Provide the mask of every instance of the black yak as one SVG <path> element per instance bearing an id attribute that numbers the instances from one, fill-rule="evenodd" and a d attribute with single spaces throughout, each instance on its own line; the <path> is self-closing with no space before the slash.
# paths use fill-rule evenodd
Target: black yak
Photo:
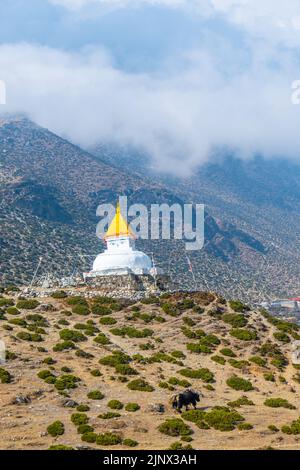
<path id="1" fill-rule="evenodd" d="M 191 403 L 194 407 L 194 409 L 196 409 L 196 405 L 200 400 L 201 394 L 192 390 L 188 389 L 188 390 L 173 396 L 171 399 L 171 403 L 173 408 L 178 410 L 181 414 L 181 410 L 184 405 L 188 411 L 188 407 Z"/>

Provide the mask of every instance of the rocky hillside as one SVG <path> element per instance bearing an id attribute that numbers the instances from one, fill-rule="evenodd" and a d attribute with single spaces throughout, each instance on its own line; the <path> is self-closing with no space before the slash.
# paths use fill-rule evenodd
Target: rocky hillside
<path id="1" fill-rule="evenodd" d="M 96 208 L 100 203 L 115 202 L 119 194 L 126 194 L 129 198 L 129 203 L 165 203 L 204 202 L 177 194 L 174 188 L 169 189 L 164 183 L 121 169 L 96 157 L 24 118 L 0 119 L 0 201 L 1 223 L 0 238 L 2 283 L 27 283 L 31 280 L 39 258 L 43 256 L 40 275 L 50 272 L 59 277 L 69 275 L 77 269 L 81 272 L 90 269 L 91 262 L 103 247 L 95 235 L 96 219 Z M 205 234 L 205 249 L 191 254 L 198 286 L 204 289 L 217 289 L 230 296 L 242 296 L 254 298 L 264 298 L 269 289 L 267 276 L 253 277 L 253 259 L 256 255 L 264 256 L 266 250 L 262 242 L 245 231 L 221 219 L 217 221 L 208 211 L 206 215 Z M 183 286 L 190 287 L 193 281 L 187 265 L 184 244 L 180 241 L 162 241 L 148 242 L 140 242 L 138 246 L 148 253 L 154 252 L 156 261 Z"/>
<path id="2" fill-rule="evenodd" d="M 252 311 L 239 301 L 228 302 L 213 293 L 167 294 L 160 298 L 151 298 L 139 303 L 132 303 L 101 297 L 92 300 L 79 297 L 68 297 L 66 293 L 58 292 L 46 299 L 22 299 L 20 293 L 4 292 L 0 300 L 1 310 L 0 317 L 1 339 L 5 341 L 7 362 L 0 368 L 0 449 L 92 448 L 137 449 L 257 449 L 264 448 L 285 449 L 299 449 L 300 423 L 299 401 L 300 385 L 299 368 L 291 363 L 291 344 L 294 338 L 299 339 L 299 326 L 270 318 L 265 312 Z M 203 397 L 195 410 L 185 411 L 180 415 L 170 407 L 170 398 L 188 387 L 203 393 Z"/>

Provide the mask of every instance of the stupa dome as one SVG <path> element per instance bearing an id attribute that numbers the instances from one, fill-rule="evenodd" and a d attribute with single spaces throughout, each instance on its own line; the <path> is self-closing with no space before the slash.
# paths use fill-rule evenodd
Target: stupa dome
<path id="1" fill-rule="evenodd" d="M 116 209 L 116 213 L 104 237 L 107 247 L 105 251 L 97 256 L 93 264 L 93 268 L 89 275 L 93 277 L 120 274 L 127 274 L 131 273 L 136 274 L 150 274 L 153 267 L 151 259 L 143 252 L 135 250 L 135 236 L 121 214 L 119 204 Z"/>

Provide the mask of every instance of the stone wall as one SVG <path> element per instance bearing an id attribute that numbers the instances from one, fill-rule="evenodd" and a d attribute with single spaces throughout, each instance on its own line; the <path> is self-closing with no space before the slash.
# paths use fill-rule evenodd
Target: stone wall
<path id="1" fill-rule="evenodd" d="M 138 300 L 149 297 L 153 295 L 158 296 L 165 292 L 173 292 L 178 290 L 168 276 L 159 276 L 155 279 L 150 275 L 140 275 L 128 274 L 126 275 L 102 276 L 94 278 L 90 278 L 85 282 L 79 282 L 76 287 L 63 288 L 58 286 L 51 288 L 38 288 L 36 287 L 28 288 L 21 294 L 30 297 L 48 297 L 56 291 L 61 289 L 65 291 L 70 295 L 82 295 L 86 297 L 92 297 L 100 295 L 107 296 L 114 298 L 134 300 Z"/>

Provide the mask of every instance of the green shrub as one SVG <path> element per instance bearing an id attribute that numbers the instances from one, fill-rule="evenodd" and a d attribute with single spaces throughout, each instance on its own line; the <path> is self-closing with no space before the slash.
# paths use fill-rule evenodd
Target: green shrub
<path id="1" fill-rule="evenodd" d="M 125 409 L 126 411 L 131 412 L 135 412 L 139 410 L 140 408 L 140 406 L 136 403 L 128 403 L 127 405 L 126 403 Z"/>
<path id="2" fill-rule="evenodd" d="M 150 392 L 154 391 L 154 387 L 152 387 L 149 383 L 144 380 L 140 378 L 133 380 L 127 384 L 127 386 L 130 390 L 134 390 L 146 392 Z"/>
<path id="3" fill-rule="evenodd" d="M 66 299 L 67 304 L 73 306 L 71 305 L 76 305 L 80 304 L 83 305 L 88 306 L 88 304 L 85 298 L 80 296 L 75 296 L 71 297 L 68 297 L 67 301 Z"/>
<path id="4" fill-rule="evenodd" d="M 181 419 L 177 418 L 170 418 L 172 419 L 168 419 L 158 427 L 158 428 L 160 432 L 170 436 L 185 436 L 189 435 L 193 433 L 192 429 Z"/>
<path id="5" fill-rule="evenodd" d="M 205 419 L 205 415 L 206 415 L 205 411 L 199 410 L 195 409 L 197 410 L 190 410 L 184 411 L 181 415 L 181 416 L 183 419 L 197 424 Z"/>
<path id="6" fill-rule="evenodd" d="M 64 424 L 60 421 L 56 421 L 47 427 L 47 431 L 52 437 L 56 437 L 64 434 Z"/>
<path id="7" fill-rule="evenodd" d="M 87 395 L 87 397 L 90 399 L 97 400 L 101 400 L 105 397 L 104 396 L 101 391 L 97 390 L 93 390 L 95 391 L 90 391 Z"/>
<path id="8" fill-rule="evenodd" d="M 16 335 L 19 339 L 31 342 L 39 342 L 43 341 L 43 339 L 41 335 L 37 333 L 31 333 L 23 331 L 20 332 L 16 334 L 18 335 Z"/>
<path id="9" fill-rule="evenodd" d="M 228 363 L 233 367 L 238 369 L 242 369 L 247 366 L 249 366 L 249 362 L 244 360 L 237 360 L 232 358 L 228 360 Z"/>
<path id="10" fill-rule="evenodd" d="M 193 447 L 189 444 L 185 446 L 179 441 L 175 441 L 177 442 L 172 443 L 170 447 L 169 446 L 169 450 L 191 450 L 192 448 Z"/>
<path id="11" fill-rule="evenodd" d="M 105 412 L 107 413 L 100 414 L 98 417 L 102 419 L 110 419 L 117 418 L 121 416 L 121 414 L 116 412 Z"/>
<path id="12" fill-rule="evenodd" d="M 118 400 L 110 400 L 107 405 L 109 408 L 114 409 L 120 410 L 121 409 L 124 407 L 123 403 Z"/>
<path id="13" fill-rule="evenodd" d="M 14 318 L 8 321 L 9 324 L 16 325 L 21 327 L 25 327 L 27 326 L 27 322 L 22 318 Z"/>
<path id="14" fill-rule="evenodd" d="M 81 404 L 83 405 L 78 405 L 76 409 L 79 412 L 85 412 L 90 410 L 90 407 L 87 405 Z"/>
<path id="15" fill-rule="evenodd" d="M 105 317 L 100 318 L 99 323 L 103 325 L 113 325 L 117 323 L 117 320 L 113 319 L 115 318 L 109 317 L 103 316 Z"/>
<path id="16" fill-rule="evenodd" d="M 265 373 L 263 376 L 266 381 L 275 382 L 275 377 L 273 373 Z"/>
<path id="17" fill-rule="evenodd" d="M 276 408 L 281 408 L 292 409 L 292 410 L 296 409 L 296 407 L 288 402 L 286 399 L 280 398 L 269 398 L 265 400 L 264 405 L 269 407 Z"/>
<path id="18" fill-rule="evenodd" d="M 286 434 L 297 435 L 299 435 L 300 433 L 300 418 L 291 423 L 291 425 L 286 425 L 281 428 L 281 431 Z"/>
<path id="19" fill-rule="evenodd" d="M 250 381 L 237 376 L 233 376 L 226 380 L 227 385 L 234 389 L 234 390 L 243 391 L 249 391 L 253 390 L 253 387 Z"/>
<path id="20" fill-rule="evenodd" d="M 71 374 L 65 374 L 67 375 L 63 375 L 56 380 L 55 384 L 55 388 L 58 390 L 66 390 L 73 389 L 77 387 L 77 384 L 80 380 L 81 379 Z"/>
<path id="21" fill-rule="evenodd" d="M 215 355 L 216 356 L 212 356 L 211 359 L 212 360 L 217 363 L 221 365 L 225 365 L 226 364 L 226 360 L 221 356 Z"/>
<path id="22" fill-rule="evenodd" d="M 275 425 L 269 425 L 268 428 L 269 430 L 276 433 L 280 431 L 279 430 Z"/>
<path id="23" fill-rule="evenodd" d="M 166 302 L 161 305 L 162 310 L 167 314 L 171 316 L 178 316 L 180 312 L 178 310 L 175 305 L 174 305 L 170 303 Z"/>
<path id="24" fill-rule="evenodd" d="M 176 385 L 183 387 L 188 388 L 191 386 L 191 383 L 186 380 L 181 380 L 176 377 L 172 377 L 168 379 L 169 384 L 177 386 Z"/>
<path id="25" fill-rule="evenodd" d="M 186 357 L 186 356 L 183 352 L 179 350 L 174 350 L 176 351 L 172 351 L 170 354 L 177 359 L 185 359 Z"/>
<path id="26" fill-rule="evenodd" d="M 9 307 L 14 305 L 14 303 L 13 299 L 9 298 L 5 298 L 3 297 L 1 298 L 0 299 L 0 307 Z"/>
<path id="27" fill-rule="evenodd" d="M 211 354 L 212 352 L 212 351 L 208 346 L 198 343 L 188 343 L 187 345 L 187 349 L 191 352 L 197 353 L 200 354 L 200 353 L 207 354 Z"/>
<path id="28" fill-rule="evenodd" d="M 73 413 L 71 416 L 71 420 L 74 425 L 78 426 L 83 425 L 88 423 L 89 419 L 87 415 L 83 413 Z"/>
<path id="29" fill-rule="evenodd" d="M 104 316 L 107 315 L 111 315 L 112 313 L 111 307 L 110 309 L 109 307 L 102 305 L 97 304 L 93 305 L 91 310 L 94 315 Z"/>
<path id="30" fill-rule="evenodd" d="M 51 298 L 58 299 L 62 299 L 67 297 L 68 296 L 66 292 L 62 290 L 58 290 L 60 291 L 55 291 L 51 296 L 53 297 Z"/>
<path id="31" fill-rule="evenodd" d="M 97 437 L 96 442 L 98 445 L 105 446 L 109 446 L 121 444 L 122 440 L 120 436 L 116 434 L 109 432 L 105 432 L 107 433 L 99 434 Z"/>
<path id="32" fill-rule="evenodd" d="M 15 307 L 11 306 L 6 309 L 6 313 L 12 315 L 19 315 L 20 313 L 20 311 Z"/>
<path id="33" fill-rule="evenodd" d="M 110 341 L 108 337 L 103 333 L 99 333 L 94 339 L 94 342 L 101 345 L 106 345 L 110 344 Z"/>
<path id="34" fill-rule="evenodd" d="M 63 445 L 53 445 L 49 447 L 48 450 L 55 451 L 68 451 L 73 450 L 75 449 L 69 446 Z"/>
<path id="35" fill-rule="evenodd" d="M 196 379 L 200 379 L 206 383 L 213 383 L 214 381 L 214 375 L 210 370 L 206 368 L 202 368 L 194 370 L 189 368 L 185 368 L 185 369 L 178 370 L 180 374 L 188 378 Z"/>
<path id="36" fill-rule="evenodd" d="M 228 407 L 229 406 L 233 408 L 238 408 L 242 406 L 254 406 L 254 405 L 253 401 L 249 400 L 247 396 L 242 396 L 242 397 L 234 401 L 228 403 Z"/>
<path id="37" fill-rule="evenodd" d="M 114 367 L 118 365 L 119 364 L 127 364 L 131 361 L 131 357 L 128 355 L 122 352 L 118 351 L 113 351 L 112 355 L 102 357 L 99 361 L 99 363 L 105 366 L 110 366 Z"/>
<path id="38" fill-rule="evenodd" d="M 257 336 L 256 332 L 253 330 L 237 328 L 230 331 L 230 335 L 240 340 L 245 341 L 251 341 L 259 339 L 257 337 Z"/>
<path id="39" fill-rule="evenodd" d="M 208 425 L 213 428 L 217 430 L 224 431 L 230 431 L 234 429 L 236 425 L 237 425 L 245 419 L 236 411 L 226 407 L 215 407 L 210 411 L 205 414 L 205 420 Z"/>
<path id="40" fill-rule="evenodd" d="M 127 438 L 123 440 L 122 444 L 125 446 L 130 447 L 134 447 L 138 446 L 139 443 L 136 441 L 132 439 Z"/>
<path id="41" fill-rule="evenodd" d="M 81 304 L 77 304 L 72 307 L 72 311 L 74 314 L 83 315 L 88 315 L 90 312 L 89 307 L 87 305 Z"/>
<path id="42" fill-rule="evenodd" d="M 236 314 L 228 313 L 222 315 L 222 319 L 225 323 L 229 324 L 234 328 L 241 328 L 247 325 L 248 322 L 244 315 L 240 314 Z"/>
<path id="43" fill-rule="evenodd" d="M 115 335 L 124 337 L 127 336 L 130 338 L 143 338 L 148 337 L 153 335 L 153 330 L 145 328 L 146 329 L 140 330 L 139 330 L 133 327 L 127 326 L 125 326 L 121 328 L 114 328 L 110 330 L 111 333 Z"/>
<path id="44" fill-rule="evenodd" d="M 90 443 L 95 443 L 97 439 L 97 434 L 93 432 L 86 432 L 82 434 L 81 439 L 82 441 Z"/>
<path id="45" fill-rule="evenodd" d="M 7 384 L 11 382 L 12 378 L 11 374 L 9 372 L 2 368 L 0 368 L 0 382 L 3 384 Z"/>
<path id="46" fill-rule="evenodd" d="M 236 357 L 236 354 L 229 348 L 224 348 L 220 350 L 220 353 L 225 356 L 228 357 L 234 357 L 232 358 Z"/>
<path id="47" fill-rule="evenodd" d="M 51 357 L 46 357 L 43 361 L 44 364 L 51 365 L 55 364 L 57 362 Z"/>
<path id="48" fill-rule="evenodd" d="M 53 347 L 53 351 L 56 352 L 60 352 L 66 350 L 76 349 L 76 348 L 75 344 L 71 341 L 64 341 L 60 343 L 58 343 Z"/>
<path id="49" fill-rule="evenodd" d="M 281 331 L 280 331 L 273 333 L 274 338 L 279 341 L 286 344 L 291 342 L 289 335 Z"/>
<path id="50" fill-rule="evenodd" d="M 253 425 L 249 423 L 242 423 L 238 425 L 238 430 L 242 431 L 245 430 L 249 430 L 253 429 Z"/>
<path id="51" fill-rule="evenodd" d="M 85 335 L 84 335 L 79 331 L 72 330 L 68 329 L 64 329 L 59 332 L 59 335 L 62 340 L 75 342 L 81 342 L 86 340 L 87 339 Z"/>
<path id="52" fill-rule="evenodd" d="M 91 375 L 95 377 L 99 377 L 103 375 L 100 371 L 99 369 L 94 369 L 90 371 Z"/>
<path id="53" fill-rule="evenodd" d="M 136 370 L 127 364 L 117 364 L 115 367 L 115 369 L 118 374 L 127 375 L 137 375 L 138 373 Z"/>
<path id="54" fill-rule="evenodd" d="M 21 309 L 32 310 L 36 308 L 39 306 L 39 302 L 37 300 L 33 299 L 29 299 L 27 300 L 19 300 L 19 301 L 16 306 L 18 308 L 16 309 Z"/>
<path id="55" fill-rule="evenodd" d="M 250 308 L 248 306 L 237 300 L 231 300 L 233 301 L 229 301 L 229 304 L 230 308 L 236 312 L 240 312 L 242 313 L 250 310 Z"/>
<path id="56" fill-rule="evenodd" d="M 266 367 L 267 365 L 267 361 L 263 358 L 259 356 L 253 356 L 248 360 L 251 362 L 261 367 Z"/>

